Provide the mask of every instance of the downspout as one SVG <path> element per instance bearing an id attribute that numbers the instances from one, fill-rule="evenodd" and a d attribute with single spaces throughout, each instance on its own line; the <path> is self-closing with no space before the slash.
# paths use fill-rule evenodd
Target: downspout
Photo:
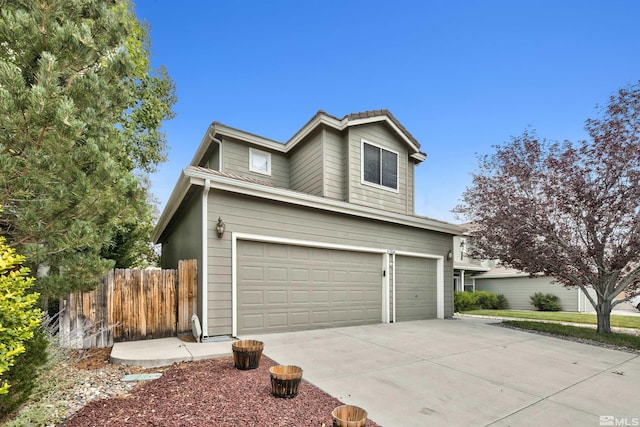
<path id="1" fill-rule="evenodd" d="M 202 212 L 201 216 L 202 220 L 202 249 L 202 264 L 200 269 L 202 278 L 202 330 L 203 338 L 208 338 L 208 195 L 211 185 L 209 179 L 206 179 L 204 185 L 202 196 Z"/>

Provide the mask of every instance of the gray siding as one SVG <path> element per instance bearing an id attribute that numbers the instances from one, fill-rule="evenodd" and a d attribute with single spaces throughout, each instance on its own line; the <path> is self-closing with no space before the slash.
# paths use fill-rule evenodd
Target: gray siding
<path id="1" fill-rule="evenodd" d="M 324 197 L 345 201 L 346 199 L 345 186 L 347 181 L 346 172 L 346 160 L 348 158 L 343 137 L 340 133 L 332 129 L 324 129 Z"/>
<path id="2" fill-rule="evenodd" d="M 311 135 L 305 142 L 298 145 L 290 156 L 290 189 L 318 196 L 323 196 L 323 163 L 322 159 L 323 155 L 323 130 L 318 130 Z"/>
<path id="3" fill-rule="evenodd" d="M 191 259 L 195 258 L 201 260 L 202 250 L 201 238 L 202 234 L 201 219 L 201 210 L 202 198 L 197 193 L 199 192 L 194 192 L 190 198 L 180 209 L 175 217 L 176 221 L 167 232 L 165 240 L 162 243 L 162 249 L 161 264 L 163 268 L 177 268 L 178 261 L 184 259 Z"/>
<path id="4" fill-rule="evenodd" d="M 209 230 L 213 230 L 218 216 L 222 216 L 227 226 L 227 232 L 222 239 L 209 237 L 208 317 L 209 321 L 208 335 L 222 335 L 232 333 L 231 297 L 231 232 L 237 232 L 296 239 L 425 253 L 445 255 L 452 248 L 452 235 L 427 231 L 399 225 L 390 224 L 274 202 L 267 201 L 251 197 L 211 190 L 209 194 Z M 450 317 L 453 313 L 452 286 L 445 286 L 445 316 Z M 445 283 L 452 283 L 452 262 L 445 262 Z"/>
<path id="5" fill-rule="evenodd" d="M 177 268 L 179 260 L 188 259 L 197 259 L 198 269 L 202 264 L 202 200 L 201 193 L 202 189 L 199 189 L 191 193 L 183 205 L 174 217 L 178 220 L 168 230 L 162 243 L 161 264 L 162 268 Z M 198 274 L 198 293 L 197 314 L 202 319 L 202 290 L 203 278 Z"/>
<path id="6" fill-rule="evenodd" d="M 255 147 L 256 149 L 271 153 L 271 176 L 249 171 L 249 145 L 229 139 L 223 139 L 222 156 L 223 156 L 222 167 L 222 171 L 253 178 L 270 183 L 276 187 L 289 188 L 289 161 L 285 154 L 279 152 L 271 151 L 263 147 Z"/>
<path id="7" fill-rule="evenodd" d="M 413 214 L 413 209 L 408 209 L 407 186 L 414 183 L 408 181 L 408 153 L 405 143 L 401 140 L 382 123 L 373 123 L 349 128 L 348 133 L 349 155 L 349 202 L 361 205 L 404 214 Z M 370 186 L 361 182 L 361 147 L 362 139 L 398 153 L 398 192 L 391 191 Z"/>
<path id="8" fill-rule="evenodd" d="M 524 277 L 517 277 L 513 278 L 497 278 L 475 279 L 475 287 L 477 291 L 488 291 L 504 295 L 507 301 L 509 309 L 524 310 L 537 310 L 530 303 L 530 296 L 537 292 L 548 293 L 558 296 L 563 311 L 578 311 L 578 293 L 577 289 L 568 289 L 557 283 L 549 283 L 553 280 L 548 277 L 538 277 L 534 278 Z"/>

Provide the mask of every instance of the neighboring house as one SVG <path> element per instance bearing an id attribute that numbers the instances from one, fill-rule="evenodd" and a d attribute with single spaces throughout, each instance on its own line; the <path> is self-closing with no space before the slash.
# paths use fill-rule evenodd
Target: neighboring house
<path id="1" fill-rule="evenodd" d="M 426 158 L 415 138 L 386 109 L 348 115 L 341 119 L 319 111 L 284 144 L 215 122 L 210 125 L 190 165 L 184 169 L 154 231 L 154 242 L 162 244 L 162 267 L 174 267 L 179 259 L 196 258 L 199 263 L 198 313 L 204 336 L 250 334 L 420 319 L 451 317 L 453 313 L 452 281 L 452 237 L 463 232 L 457 225 L 414 215 L 414 168 Z"/>
<path id="2" fill-rule="evenodd" d="M 582 291 L 578 288 L 567 288 L 558 283 L 553 283 L 553 278 L 542 274 L 532 277 L 527 273 L 503 267 L 495 260 L 486 260 L 474 259 L 470 255 L 473 251 L 473 240 L 467 231 L 461 235 L 454 237 L 454 289 L 458 291 L 488 291 L 504 295 L 509 309 L 524 310 L 537 310 L 530 302 L 530 296 L 537 292 L 557 295 L 563 311 L 573 311 L 577 312 L 594 311 L 592 306 Z M 469 224 L 462 224 L 462 228 L 469 230 Z"/>

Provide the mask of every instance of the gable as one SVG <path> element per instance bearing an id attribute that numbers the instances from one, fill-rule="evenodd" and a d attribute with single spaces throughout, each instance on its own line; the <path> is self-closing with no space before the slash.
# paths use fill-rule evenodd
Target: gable
<path id="1" fill-rule="evenodd" d="M 420 144 L 388 110 L 378 110 L 349 114 L 339 119 L 320 110 L 299 130 L 285 143 L 272 140 L 216 122 L 212 122 L 190 164 L 194 166 L 200 165 L 209 148 L 210 144 L 219 142 L 225 137 L 236 139 L 256 146 L 283 153 L 288 153 L 299 144 L 304 142 L 313 133 L 324 126 L 341 131 L 356 126 L 375 123 L 384 124 L 396 138 L 404 144 L 409 155 L 417 164 L 426 159 L 426 154 L 420 151 Z"/>

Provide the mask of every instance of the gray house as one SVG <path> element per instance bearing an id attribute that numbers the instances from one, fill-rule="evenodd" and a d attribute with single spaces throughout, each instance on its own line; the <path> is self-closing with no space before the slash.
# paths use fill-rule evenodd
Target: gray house
<path id="1" fill-rule="evenodd" d="M 341 119 L 319 111 L 284 144 L 215 122 L 210 125 L 190 165 L 183 170 L 154 231 L 153 241 L 162 244 L 162 267 L 174 267 L 179 259 L 197 258 L 199 269 L 198 315 L 202 323 L 203 336 L 251 334 L 421 319 L 450 317 L 453 313 L 452 286 L 444 286 L 453 281 L 452 238 L 463 231 L 457 225 L 414 215 L 414 170 L 426 157 L 415 138 L 386 109 L 347 115 Z"/>
<path id="2" fill-rule="evenodd" d="M 518 310 L 537 310 L 530 304 L 530 296 L 537 292 L 557 295 L 563 311 L 582 312 L 594 311 L 583 291 L 577 288 L 566 288 L 554 281 L 553 277 L 545 276 L 541 274 L 532 277 L 528 274 L 518 270 L 502 267 L 496 260 L 476 259 L 469 256 L 473 249 L 473 240 L 467 231 L 462 235 L 454 237 L 454 289 L 458 291 L 487 291 L 504 295 L 507 301 L 507 308 Z M 460 226 L 468 230 L 469 224 L 464 224 Z M 596 298 L 594 291 L 590 290 L 592 297 Z"/>

